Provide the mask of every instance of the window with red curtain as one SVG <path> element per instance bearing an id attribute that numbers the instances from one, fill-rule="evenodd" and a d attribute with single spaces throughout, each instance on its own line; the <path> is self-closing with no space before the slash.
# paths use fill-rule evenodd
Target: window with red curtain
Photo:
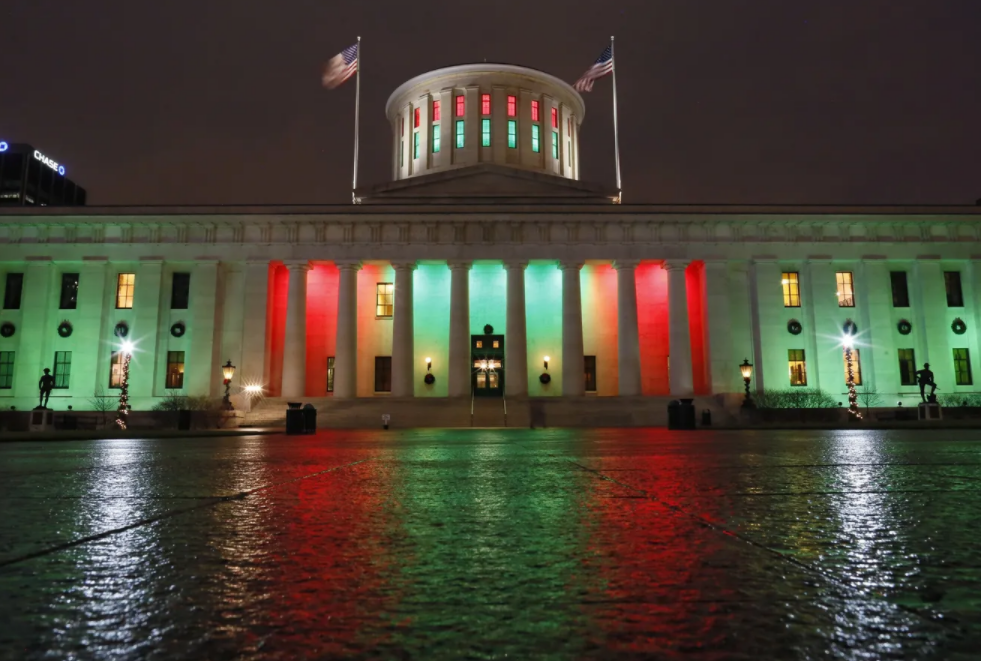
<path id="1" fill-rule="evenodd" d="M 558 127 L 558 113 L 557 108 L 553 107 L 551 109 L 552 128 L 557 129 Z"/>
<path id="2" fill-rule="evenodd" d="M 516 97 L 512 96 L 507 96 L 507 112 L 508 116 L 512 117 L 516 116 Z"/>
<path id="3" fill-rule="evenodd" d="M 462 95 L 458 95 L 455 100 L 456 104 L 456 117 L 463 117 L 465 114 L 465 97 Z"/>
<path id="4" fill-rule="evenodd" d="M 482 115 L 489 115 L 491 112 L 491 96 L 488 94 L 483 94 L 481 98 L 482 110 Z"/>
<path id="5" fill-rule="evenodd" d="M 417 107 L 414 111 L 414 128 L 420 128 L 421 109 Z"/>
<path id="6" fill-rule="evenodd" d="M 440 121 L 440 101 L 434 99 L 433 104 L 433 121 Z"/>
<path id="7" fill-rule="evenodd" d="M 531 103 L 531 120 L 536 122 L 539 121 L 539 102 L 532 100 Z"/>

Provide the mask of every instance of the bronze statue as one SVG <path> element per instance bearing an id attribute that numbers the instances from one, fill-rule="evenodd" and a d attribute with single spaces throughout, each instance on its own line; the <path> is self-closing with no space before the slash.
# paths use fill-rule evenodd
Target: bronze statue
<path id="1" fill-rule="evenodd" d="M 54 385 L 54 379 L 50 374 L 50 368 L 44 368 L 42 376 L 39 381 L 40 399 L 40 404 L 38 408 L 46 409 L 47 407 L 49 397 Z"/>
<path id="2" fill-rule="evenodd" d="M 936 402 L 935 392 L 937 387 L 934 381 L 934 374 L 929 368 L 929 363 L 924 363 L 924 369 L 915 372 L 917 382 L 920 388 L 921 398 L 924 402 Z M 931 390 L 929 398 L 925 395 L 925 386 L 931 386 Z"/>

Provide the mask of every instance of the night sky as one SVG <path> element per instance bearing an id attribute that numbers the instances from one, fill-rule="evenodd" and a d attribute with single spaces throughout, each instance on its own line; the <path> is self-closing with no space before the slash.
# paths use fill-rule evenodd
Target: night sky
<path id="1" fill-rule="evenodd" d="M 90 204 L 210 204 L 344 203 L 349 200 L 353 134 L 354 80 L 330 93 L 319 85 L 323 62 L 363 36 L 361 184 L 389 179 L 390 141 L 384 106 L 389 94 L 405 79 L 442 66 L 486 60 L 526 65 L 574 82 L 615 34 L 625 201 L 661 203 L 908 203 L 973 204 L 981 193 L 981 4 L 976 0 L 537 0 L 454 1 L 334 0 L 175 0 L 153 3 L 118 0 L 3 0 L 0 4 L 0 140 L 29 143 L 67 166 L 69 176 L 89 190 Z M 582 135 L 582 179 L 614 185 L 611 79 L 605 78 L 585 98 L 587 109 Z"/>

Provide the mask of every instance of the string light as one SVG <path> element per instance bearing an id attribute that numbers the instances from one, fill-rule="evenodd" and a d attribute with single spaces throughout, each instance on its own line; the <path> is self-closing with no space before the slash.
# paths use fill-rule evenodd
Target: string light
<path id="1" fill-rule="evenodd" d="M 128 390 L 129 368 L 134 346 L 132 342 L 127 341 L 122 344 L 123 359 L 121 385 L 118 408 L 115 423 L 122 431 L 128 428 L 128 414 L 129 410 L 128 397 Z"/>

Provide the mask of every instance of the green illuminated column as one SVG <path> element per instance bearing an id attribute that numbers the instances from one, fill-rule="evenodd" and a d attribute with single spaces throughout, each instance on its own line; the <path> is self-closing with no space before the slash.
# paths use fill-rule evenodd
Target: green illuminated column
<path id="1" fill-rule="evenodd" d="M 523 261 L 510 261 L 504 263 L 507 274 L 507 285 L 505 355 L 505 390 L 507 397 L 528 396 L 527 337 L 524 272 L 528 263 Z"/>
<path id="2" fill-rule="evenodd" d="M 57 305 L 57 300 L 52 304 L 52 297 L 56 295 L 53 280 L 55 271 L 49 257 L 28 257 L 22 299 L 22 322 L 16 333 L 20 339 L 17 349 L 15 368 L 16 392 L 19 397 L 29 397 L 33 402 L 30 407 L 38 406 L 38 381 L 44 367 L 52 369 L 53 354 L 44 351 L 47 338 L 58 337 L 56 329 L 60 321 L 53 318 L 48 312 Z"/>
<path id="3" fill-rule="evenodd" d="M 416 268 L 416 262 L 392 263 L 395 272 L 393 328 L 392 345 L 392 397 L 414 397 L 413 377 L 414 373 L 413 300 L 413 273 Z"/>
<path id="4" fill-rule="evenodd" d="M 560 267 L 563 275 L 562 294 L 562 372 L 563 396 L 583 396 L 585 387 L 581 292 L 580 273 L 582 262 L 561 262 Z"/>
<path id="5" fill-rule="evenodd" d="M 470 317 L 469 294 L 469 276 L 472 264 L 470 261 L 448 262 L 451 277 L 449 355 L 448 392 L 449 397 L 464 397 L 469 394 L 471 385 L 470 378 L 471 371 L 470 362 Z"/>
<path id="6" fill-rule="evenodd" d="M 914 334 L 917 338 L 915 359 L 919 370 L 924 363 L 929 362 L 935 375 L 935 380 L 941 389 L 953 389 L 954 378 L 951 355 L 948 346 L 949 325 L 946 292 L 943 269 L 939 259 L 931 257 L 921 257 L 916 260 L 913 271 L 915 282 L 914 289 L 914 301 L 918 323 L 914 324 Z"/>
<path id="7" fill-rule="evenodd" d="M 215 352 L 215 298 L 217 287 L 217 276 L 218 264 L 217 260 L 199 260 L 192 274 L 190 288 L 191 323 L 187 331 L 190 337 L 190 359 L 185 369 L 185 393 L 191 396 L 210 396 L 217 395 L 222 379 L 219 367 L 219 358 Z"/>
<path id="8" fill-rule="evenodd" d="M 79 322 L 77 346 L 84 349 L 73 355 L 73 370 L 78 377 L 77 382 L 72 384 L 75 396 L 92 396 L 100 385 L 104 390 L 108 388 L 109 366 L 108 351 L 117 347 L 105 347 L 101 340 L 108 329 L 104 329 L 104 320 L 107 316 L 106 276 L 108 263 L 105 257 L 86 258 L 80 270 L 80 283 L 78 295 Z"/>
<path id="9" fill-rule="evenodd" d="M 691 396 L 693 389 L 693 379 L 685 270 L 688 264 L 688 260 L 665 260 L 664 267 L 668 274 L 669 324 L 669 357 L 670 391 L 672 395 L 683 396 Z"/>
<path id="10" fill-rule="evenodd" d="M 265 369 L 266 324 L 269 271 L 269 260 L 250 260 L 246 262 L 244 292 L 244 307 L 241 373 L 240 382 L 262 385 L 267 388 Z"/>
<path id="11" fill-rule="evenodd" d="M 116 310 L 117 317 L 128 321 L 132 320 L 131 333 L 135 347 L 130 367 L 129 398 L 134 409 L 148 409 L 156 386 L 163 390 L 163 380 L 155 378 L 158 373 L 162 374 L 166 368 L 159 363 L 166 360 L 166 355 L 160 356 L 157 351 L 158 327 L 161 303 L 163 261 L 159 259 L 141 259 L 136 270 L 132 310 Z M 112 293 L 115 298 L 115 287 L 118 280 L 114 279 Z M 115 348 L 119 347 L 119 341 L 114 338 Z M 107 330 L 111 334 L 113 329 L 111 325 Z"/>
<path id="12" fill-rule="evenodd" d="M 344 399 L 357 397 L 357 358 L 358 340 L 357 299 L 358 273 L 361 269 L 361 263 L 357 261 L 336 261 L 339 273 L 338 312 L 335 351 L 336 351 L 335 366 L 334 397 Z"/>

